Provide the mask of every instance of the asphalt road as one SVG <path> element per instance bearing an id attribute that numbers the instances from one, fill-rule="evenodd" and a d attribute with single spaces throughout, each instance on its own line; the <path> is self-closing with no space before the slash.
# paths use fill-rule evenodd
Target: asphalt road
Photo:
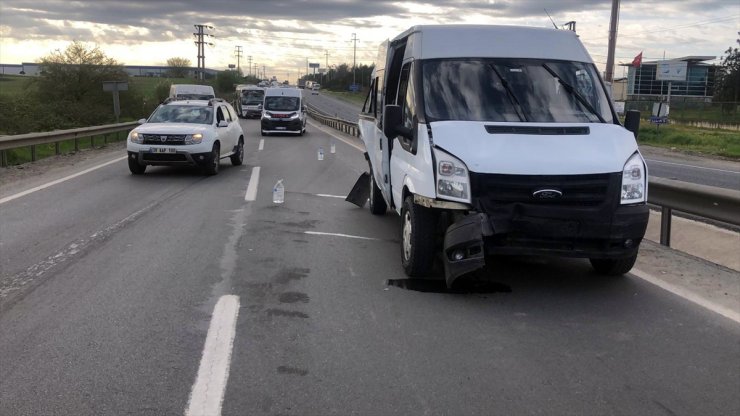
<path id="1" fill-rule="evenodd" d="M 360 151 L 310 125 L 305 137 L 265 137 L 261 152 L 258 120 L 242 120 L 247 137 L 245 166 L 233 167 L 223 160 L 219 176 L 205 177 L 190 169 L 150 167 L 142 177 L 129 175 L 125 160 L 0 205 L 0 415 L 58 415 L 184 414 L 199 370 L 215 306 L 224 295 L 237 295 L 239 304 L 222 406 L 224 415 L 469 415 L 476 414 L 690 415 L 740 414 L 740 325 L 634 277 L 598 278 L 583 260 L 500 259 L 478 275 L 484 280 L 449 292 L 435 282 L 405 280 L 399 261 L 399 218 L 392 212 L 379 218 L 342 200 L 366 165 Z M 282 177 L 286 187 L 285 204 L 272 204 L 272 185 Z M 261 168 L 255 201 L 244 200 L 256 167 Z M 318 147 L 324 148 L 324 160 L 317 160 Z"/>
<path id="2" fill-rule="evenodd" d="M 703 157 L 686 155 L 641 145 L 641 150 L 647 162 L 650 175 L 657 177 L 668 178 L 688 182 L 731 189 L 740 190 L 740 163 L 735 161 L 711 159 Z M 361 107 L 326 94 L 313 95 L 307 94 L 308 102 L 324 113 L 350 121 L 357 122 Z"/>

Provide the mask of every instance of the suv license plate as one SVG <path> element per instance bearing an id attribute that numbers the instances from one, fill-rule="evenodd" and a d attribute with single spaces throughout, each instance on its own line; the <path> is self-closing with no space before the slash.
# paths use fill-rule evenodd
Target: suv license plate
<path id="1" fill-rule="evenodd" d="M 150 151 L 152 153 L 176 153 L 176 148 L 151 148 Z"/>

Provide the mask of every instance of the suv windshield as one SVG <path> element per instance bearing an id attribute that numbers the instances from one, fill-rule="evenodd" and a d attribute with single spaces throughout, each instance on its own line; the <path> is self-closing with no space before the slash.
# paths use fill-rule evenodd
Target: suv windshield
<path id="1" fill-rule="evenodd" d="M 264 106 L 265 110 L 280 111 L 295 111 L 299 110 L 299 97 L 279 96 L 271 96 L 265 98 L 265 102 Z"/>
<path id="2" fill-rule="evenodd" d="M 244 91 L 242 97 L 242 104 L 247 105 L 254 105 L 261 104 L 263 100 L 264 96 L 264 91 L 260 90 L 250 90 L 248 91 Z"/>
<path id="3" fill-rule="evenodd" d="M 213 118 L 213 107 L 208 107 L 177 105 L 162 105 L 154 112 L 148 121 L 150 123 L 182 123 L 205 124 L 212 124 Z"/>
<path id="4" fill-rule="evenodd" d="M 551 61 L 536 59 L 449 59 L 424 61 L 422 70 L 425 112 L 428 121 L 455 120 L 509 122 L 600 122 L 613 123 L 612 113 L 604 90 L 593 65 L 581 62 Z"/>

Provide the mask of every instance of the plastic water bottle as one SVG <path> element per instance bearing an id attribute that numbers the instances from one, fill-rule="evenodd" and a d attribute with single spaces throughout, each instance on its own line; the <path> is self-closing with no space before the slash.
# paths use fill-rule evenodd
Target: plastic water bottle
<path id="1" fill-rule="evenodd" d="M 333 154 L 337 153 L 336 152 L 336 147 L 334 142 L 332 141 L 330 148 L 330 152 Z"/>
<path id="2" fill-rule="evenodd" d="M 323 147 L 319 147 L 318 152 L 318 160 L 320 161 L 324 160 L 324 152 Z"/>
<path id="3" fill-rule="evenodd" d="M 273 191 L 273 203 L 280 204 L 284 203 L 284 197 L 285 191 L 283 183 L 283 179 L 279 179 L 274 186 Z"/>

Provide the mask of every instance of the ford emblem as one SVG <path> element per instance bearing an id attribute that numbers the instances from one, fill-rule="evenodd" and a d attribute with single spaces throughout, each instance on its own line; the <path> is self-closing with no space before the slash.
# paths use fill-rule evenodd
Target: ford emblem
<path id="1" fill-rule="evenodd" d="M 557 199 L 562 197 L 562 192 L 556 189 L 540 189 L 533 192 L 532 195 L 535 198 L 542 200 L 552 200 Z"/>
<path id="2" fill-rule="evenodd" d="M 161 143 L 162 142 L 166 142 L 167 140 L 167 136 L 160 136 Z"/>

